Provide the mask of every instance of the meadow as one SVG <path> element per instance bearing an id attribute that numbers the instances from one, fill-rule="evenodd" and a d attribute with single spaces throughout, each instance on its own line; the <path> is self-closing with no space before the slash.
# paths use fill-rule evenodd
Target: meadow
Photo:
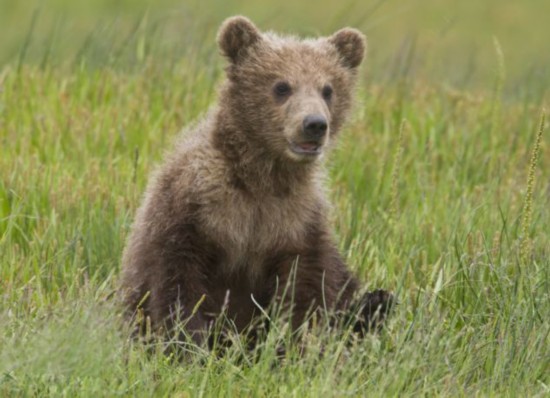
<path id="1" fill-rule="evenodd" d="M 286 396 L 550 396 L 550 53 L 549 2 L 542 0 L 435 1 L 251 2 L 232 0 L 219 4 L 213 1 L 66 1 L 24 2 L 0 0 L 0 396 Z M 347 24 L 363 30 L 369 38 L 369 54 L 361 72 L 357 103 L 339 144 L 328 160 L 330 196 L 334 204 L 332 219 L 348 263 L 369 286 L 394 290 L 399 302 L 386 329 L 350 346 L 330 333 L 311 333 L 304 355 L 291 351 L 283 362 L 275 359 L 274 348 L 286 331 L 283 323 L 273 330 L 256 359 L 244 358 L 238 345 L 221 358 L 201 350 L 186 364 L 176 364 L 159 352 L 147 353 L 143 346 L 132 342 L 115 298 L 121 251 L 149 174 L 184 126 L 201 116 L 216 99 L 216 88 L 223 77 L 223 63 L 213 38 L 221 20 L 236 13 L 249 15 L 261 28 L 307 35 L 327 35 Z"/>

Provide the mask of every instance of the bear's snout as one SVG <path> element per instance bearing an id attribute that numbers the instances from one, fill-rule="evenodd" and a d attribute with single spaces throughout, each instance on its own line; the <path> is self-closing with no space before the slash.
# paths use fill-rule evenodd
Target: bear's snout
<path id="1" fill-rule="evenodd" d="M 307 140 L 311 140 L 318 141 L 322 139 L 325 135 L 327 133 L 328 127 L 327 121 L 325 117 L 319 114 L 311 114 L 306 116 L 303 120 L 303 132 Z"/>

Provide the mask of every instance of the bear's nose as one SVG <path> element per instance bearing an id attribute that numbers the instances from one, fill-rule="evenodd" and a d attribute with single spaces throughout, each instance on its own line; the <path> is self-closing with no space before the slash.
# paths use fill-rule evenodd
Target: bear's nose
<path id="1" fill-rule="evenodd" d="M 318 140 L 322 138 L 326 133 L 328 127 L 327 122 L 324 116 L 317 114 L 313 114 L 305 117 L 303 121 L 303 131 L 308 139 Z"/>

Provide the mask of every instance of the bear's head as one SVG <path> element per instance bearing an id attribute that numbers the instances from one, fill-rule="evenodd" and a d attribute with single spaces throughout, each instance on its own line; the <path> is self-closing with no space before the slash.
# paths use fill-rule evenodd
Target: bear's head
<path id="1" fill-rule="evenodd" d="M 247 135 L 246 139 L 266 149 L 266 153 L 276 157 L 303 162 L 308 162 L 318 159 L 338 132 L 351 106 L 352 93 L 358 68 L 364 57 L 366 42 L 364 35 L 357 30 L 349 28 L 341 29 L 329 37 L 303 40 L 293 37 L 282 37 L 272 33 L 262 33 L 245 17 L 237 16 L 227 19 L 222 25 L 218 34 L 218 43 L 222 53 L 230 61 L 226 70 L 228 79 L 223 96 L 221 106 L 226 108 L 236 128 Z"/>

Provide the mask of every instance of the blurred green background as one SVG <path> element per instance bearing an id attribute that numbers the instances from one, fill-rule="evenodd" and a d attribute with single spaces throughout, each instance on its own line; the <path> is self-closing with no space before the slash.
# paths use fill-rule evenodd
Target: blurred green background
<path id="1" fill-rule="evenodd" d="M 329 34 L 342 26 L 354 26 L 365 32 L 369 40 L 368 78 L 379 83 L 413 77 L 418 81 L 441 82 L 455 88 L 492 88 L 503 63 L 506 74 L 504 93 L 544 96 L 549 79 L 550 51 L 550 0 L 430 0 L 258 1 L 167 0 L 71 1 L 64 0 L 34 1 L 2 0 L 0 4 L 0 64 L 28 62 L 59 65 L 84 64 L 91 67 L 110 65 L 114 68 L 135 68 L 146 63 L 169 65 L 185 57 L 201 55 L 219 61 L 214 40 L 217 28 L 223 19 L 234 14 L 244 14 L 253 19 L 260 28 L 306 35 Z M 499 59 L 494 41 L 500 44 L 503 56 Z"/>
<path id="2" fill-rule="evenodd" d="M 548 122 L 541 122 L 541 106 L 549 110 L 550 28 L 550 0 L 441 0 L 243 1 L 45 0 L 0 0 L 0 396 L 214 396 L 304 397 L 359 396 L 548 396 L 550 383 L 550 155 Z M 247 14 L 260 28 L 305 35 L 329 34 L 346 25 L 364 30 L 369 40 L 369 57 L 362 68 L 356 108 L 328 165 L 338 243 L 349 265 L 368 286 L 393 289 L 400 303 L 385 333 L 367 339 L 347 354 L 340 340 L 307 341 L 313 347 L 282 366 L 272 366 L 277 335 L 272 337 L 258 362 L 244 367 L 238 347 L 226 359 L 203 353 L 189 366 L 173 366 L 164 355 L 152 355 L 148 347 L 130 344 L 115 299 L 121 253 L 149 174 L 177 133 L 216 101 L 215 88 L 222 78 L 223 61 L 214 41 L 221 20 L 233 14 Z"/>

